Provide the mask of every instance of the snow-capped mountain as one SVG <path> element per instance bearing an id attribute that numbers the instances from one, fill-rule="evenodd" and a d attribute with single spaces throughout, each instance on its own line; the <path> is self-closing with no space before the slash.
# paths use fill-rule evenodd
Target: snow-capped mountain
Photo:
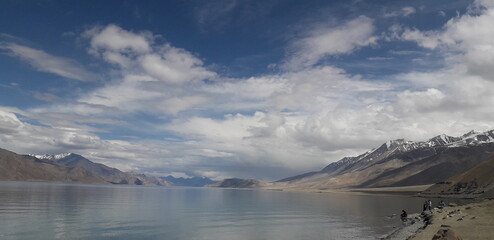
<path id="1" fill-rule="evenodd" d="M 59 154 L 55 154 L 53 155 L 47 154 L 42 154 L 38 155 L 34 154 L 31 154 L 29 155 L 35 157 L 39 159 L 44 159 L 49 160 L 56 161 L 69 156 L 73 154 L 74 153 L 63 153 Z"/>
<path id="2" fill-rule="evenodd" d="M 156 177 L 149 177 L 143 174 L 139 174 L 133 173 L 123 172 L 118 169 L 110 167 L 100 163 L 95 163 L 84 157 L 80 155 L 73 153 L 62 153 L 60 154 L 54 154 L 52 155 L 48 154 L 30 155 L 36 158 L 51 161 L 65 166 L 72 167 L 77 167 L 82 168 L 101 178 L 109 183 L 118 184 L 143 185 L 154 185 L 167 186 L 172 185 L 164 179 L 160 179 Z"/>
<path id="3" fill-rule="evenodd" d="M 89 171 L 82 168 L 74 168 L 57 164 L 52 161 L 44 159 L 39 159 L 32 156 L 18 154 L 4 149 L 0 149 L 0 180 L 15 181 L 25 181 L 48 182 L 80 183 L 93 184 L 103 184 L 107 182 L 93 174 Z"/>
<path id="4" fill-rule="evenodd" d="M 406 152 L 421 148 L 429 148 L 439 146 L 451 147 L 451 148 L 455 147 L 472 145 L 476 145 L 494 142 L 494 130 L 483 132 L 477 132 L 473 130 L 459 137 L 454 137 L 443 134 L 434 137 L 426 141 L 420 142 L 407 141 L 403 139 L 392 140 L 388 141 L 380 147 L 372 150 L 366 153 L 359 156 L 352 161 L 358 161 L 364 159 L 372 160 L 375 158 L 387 153 L 398 151 L 401 152 Z M 343 160 L 345 163 L 345 157 Z"/>
<path id="5" fill-rule="evenodd" d="M 289 183 L 298 187 L 319 187 L 323 188 L 354 187 L 398 186 L 424 184 L 431 184 L 464 171 L 489 158 L 494 156 L 494 130 L 483 132 L 471 131 L 459 137 L 454 137 L 443 134 L 421 142 L 408 141 L 403 139 L 391 140 L 374 149 L 355 157 L 346 157 L 330 164 L 321 170 L 283 179 L 278 181 Z"/>

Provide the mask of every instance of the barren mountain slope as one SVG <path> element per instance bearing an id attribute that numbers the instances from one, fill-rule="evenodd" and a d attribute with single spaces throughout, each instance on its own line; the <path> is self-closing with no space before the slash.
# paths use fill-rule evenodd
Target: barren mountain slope
<path id="1" fill-rule="evenodd" d="M 440 135 L 423 142 L 414 142 L 401 139 L 389 141 L 377 148 L 355 157 L 346 157 L 325 167 L 321 171 L 307 173 L 277 181 L 276 185 L 291 188 L 335 188 L 403 186 L 433 184 L 460 173 L 494 156 L 494 129 L 483 133 L 471 131 L 459 137 L 453 137 L 445 135 Z"/>
<path id="2" fill-rule="evenodd" d="M 38 159 L 34 157 L 25 155 L 20 155 L 0 148 L 0 180 L 17 181 L 40 181 L 59 182 L 82 183 L 98 183 L 100 184 L 109 183 L 94 175 L 85 169 L 77 167 L 69 167 L 57 164 L 51 161 Z"/>
<path id="3" fill-rule="evenodd" d="M 452 177 L 443 182 L 437 183 L 426 190 L 421 194 L 426 195 L 435 195 L 453 197 L 494 197 L 494 158 L 483 162 L 465 172 Z"/>

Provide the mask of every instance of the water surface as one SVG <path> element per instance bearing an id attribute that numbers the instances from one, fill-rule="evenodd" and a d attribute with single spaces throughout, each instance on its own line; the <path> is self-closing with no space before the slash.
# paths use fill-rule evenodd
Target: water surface
<path id="1" fill-rule="evenodd" d="M 424 199 L 411 197 L 359 195 L 338 193 L 331 194 L 305 193 L 258 190 L 244 190 L 209 188 L 172 188 L 114 185 L 86 185 L 14 182 L 0 182 L 0 239 L 152 239 L 181 240 L 262 240 L 377 239 L 401 224 L 398 218 L 388 216 L 400 213 L 401 209 L 406 209 L 410 212 L 419 212 Z"/>

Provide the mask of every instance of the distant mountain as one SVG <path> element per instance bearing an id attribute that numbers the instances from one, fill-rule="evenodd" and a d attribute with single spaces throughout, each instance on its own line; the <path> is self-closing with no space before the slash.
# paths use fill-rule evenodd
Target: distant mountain
<path id="1" fill-rule="evenodd" d="M 212 184 L 206 186 L 210 187 L 233 188 L 255 188 L 264 187 L 269 184 L 268 183 L 253 179 L 247 179 L 232 178 L 228 179 L 225 179 L 219 182 Z"/>
<path id="2" fill-rule="evenodd" d="M 31 181 L 54 182 L 79 183 L 98 184 L 109 183 L 84 168 L 78 167 L 72 167 L 61 165 L 49 160 L 34 158 L 36 157 L 25 155 L 20 155 L 0 148 L 0 180 L 15 181 Z"/>
<path id="3" fill-rule="evenodd" d="M 170 186 L 171 184 L 165 180 L 155 177 L 149 177 L 143 174 L 123 172 L 115 168 L 112 168 L 100 163 L 95 163 L 87 159 L 80 155 L 72 153 L 62 153 L 64 154 L 50 155 L 31 155 L 40 159 L 41 159 L 55 162 L 59 164 L 71 167 L 79 167 L 85 169 L 95 175 L 101 178 L 110 183 L 117 184 L 143 185 L 147 185 Z"/>
<path id="4" fill-rule="evenodd" d="M 447 179 L 446 181 L 437 183 L 421 193 L 421 195 L 428 196 L 451 197 L 462 197 L 460 198 L 477 197 L 494 198 L 494 158 L 483 162 L 463 173 L 459 174 Z"/>
<path id="5" fill-rule="evenodd" d="M 164 177 L 159 177 L 164 180 L 165 180 L 170 183 L 174 186 L 185 186 L 198 187 L 202 187 L 206 185 L 215 183 L 217 182 L 210 179 L 211 178 L 203 177 L 196 177 L 184 178 L 182 177 L 176 178 L 172 176 L 168 176 Z"/>
<path id="6" fill-rule="evenodd" d="M 336 162 L 330 164 L 321 170 L 287 178 L 277 181 L 277 185 L 298 188 L 332 188 L 365 187 L 402 186 L 431 184 L 445 180 L 452 176 L 463 172 L 488 159 L 494 157 L 494 130 L 484 132 L 478 132 L 472 131 L 459 137 L 453 137 L 445 135 L 440 135 L 423 142 L 416 142 L 400 139 L 389 141 L 374 149 L 355 157 L 346 157 Z"/>

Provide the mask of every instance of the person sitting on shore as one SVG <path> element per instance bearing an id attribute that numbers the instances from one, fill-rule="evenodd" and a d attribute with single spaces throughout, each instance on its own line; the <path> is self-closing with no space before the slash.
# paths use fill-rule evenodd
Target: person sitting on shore
<path id="1" fill-rule="evenodd" d="M 439 208 L 441 209 L 445 207 L 446 205 L 446 204 L 442 199 L 439 204 Z"/>
<path id="2" fill-rule="evenodd" d="M 407 221 L 408 214 L 407 213 L 405 210 L 402 210 L 402 212 L 400 216 L 402 221 L 404 222 Z"/>

